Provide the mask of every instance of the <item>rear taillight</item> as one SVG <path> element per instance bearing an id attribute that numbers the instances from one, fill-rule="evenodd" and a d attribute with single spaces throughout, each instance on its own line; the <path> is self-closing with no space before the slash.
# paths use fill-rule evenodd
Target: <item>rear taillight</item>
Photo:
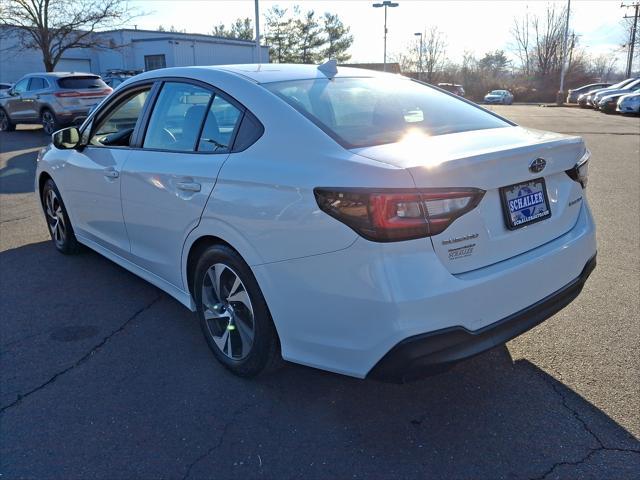
<path id="1" fill-rule="evenodd" d="M 88 97 L 105 96 L 110 94 L 114 90 L 108 86 L 107 88 L 99 90 L 89 92 L 83 91 L 85 92 L 79 91 L 63 91 L 55 92 L 54 96 L 61 98 L 80 97 Z"/>
<path id="2" fill-rule="evenodd" d="M 477 206 L 485 192 L 479 189 L 469 188 L 431 189 L 418 190 L 410 189 L 398 191 L 360 189 L 316 188 L 314 192 L 320 209 L 348 226 L 367 239 L 380 242 L 400 241 L 436 235 L 444 231 L 454 220 Z"/>
<path id="3" fill-rule="evenodd" d="M 581 184 L 582 188 L 586 188 L 588 180 L 588 172 L 589 160 L 591 155 L 589 150 L 586 150 L 584 154 L 581 158 L 572 169 L 566 171 L 567 175 L 575 181 Z"/>

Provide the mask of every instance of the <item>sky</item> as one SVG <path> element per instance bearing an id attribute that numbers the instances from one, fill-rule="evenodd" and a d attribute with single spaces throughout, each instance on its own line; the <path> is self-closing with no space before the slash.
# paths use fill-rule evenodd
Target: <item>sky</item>
<path id="1" fill-rule="evenodd" d="M 523 1 L 474 1 L 397 0 L 399 7 L 388 9 L 388 36 L 387 40 L 388 60 L 397 52 L 405 50 L 415 38 L 414 33 L 424 31 L 434 25 L 443 32 L 447 40 L 447 56 L 454 61 L 460 61 L 465 51 L 473 52 L 478 58 L 490 51 L 500 49 L 510 52 L 513 39 L 510 32 L 514 18 L 527 12 L 538 13 L 543 11 L 548 3 L 557 3 L 560 8 L 567 2 Z M 145 14 L 131 22 L 141 29 L 157 29 L 159 25 L 170 26 L 192 33 L 210 33 L 214 25 L 221 23 L 228 24 L 240 17 L 254 17 L 254 0 L 131 0 L 130 5 Z M 372 8 L 372 1 L 356 0 L 328 0 L 272 1 L 260 0 L 260 14 L 275 5 L 290 8 L 297 4 L 304 10 L 312 9 L 321 14 L 328 11 L 338 14 L 344 23 L 350 27 L 355 40 L 351 49 L 352 62 L 383 62 L 384 11 L 380 8 Z M 573 0 L 571 4 L 570 28 L 579 36 L 579 43 L 594 55 L 618 52 L 619 60 L 618 67 L 623 68 L 625 54 L 621 47 L 624 37 L 624 30 L 620 23 L 625 11 L 620 5 L 620 0 L 599 1 Z"/>

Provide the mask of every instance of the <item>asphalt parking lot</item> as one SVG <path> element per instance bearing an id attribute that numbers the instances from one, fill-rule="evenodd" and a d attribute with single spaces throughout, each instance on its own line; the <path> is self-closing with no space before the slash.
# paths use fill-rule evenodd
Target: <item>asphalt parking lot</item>
<path id="1" fill-rule="evenodd" d="M 577 301 L 542 325 L 502 347 L 461 364 L 445 374 L 404 385 L 357 380 L 293 365 L 251 381 L 236 378 L 221 368 L 209 352 L 193 315 L 165 294 L 91 251 L 72 257 L 60 256 L 51 244 L 33 189 L 36 152 L 48 139 L 39 129 L 22 129 L 12 133 L 0 133 L 0 312 L 1 316 L 0 469 L 3 478 L 75 479 L 228 478 L 467 478 L 471 479 L 640 478 L 640 138 L 640 119 L 569 108 L 544 108 L 533 106 L 491 107 L 524 126 L 582 135 L 592 152 L 588 193 L 598 227 L 598 266 Z"/>

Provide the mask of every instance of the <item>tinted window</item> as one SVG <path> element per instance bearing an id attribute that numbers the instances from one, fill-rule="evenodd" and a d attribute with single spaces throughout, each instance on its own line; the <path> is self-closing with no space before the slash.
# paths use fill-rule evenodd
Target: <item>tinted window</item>
<path id="1" fill-rule="evenodd" d="M 149 88 L 138 91 L 130 96 L 116 100 L 117 106 L 100 121 L 91 139 L 90 143 L 94 145 L 125 146 L 129 145 L 130 139 L 138 119 L 141 113 L 149 93 Z"/>
<path id="2" fill-rule="evenodd" d="M 196 141 L 212 95 L 210 91 L 194 85 L 182 83 L 165 83 L 159 95 L 152 113 L 143 146 L 147 148 L 154 148 L 175 151 L 194 151 Z"/>
<path id="3" fill-rule="evenodd" d="M 32 77 L 29 86 L 29 91 L 40 90 L 41 90 L 47 87 L 47 85 L 44 79 L 39 77 L 34 77 L 33 79 Z"/>
<path id="4" fill-rule="evenodd" d="M 26 91 L 28 86 L 29 80 L 31 80 L 27 78 L 20 81 L 15 85 L 14 90 L 15 92 L 22 93 Z"/>
<path id="5" fill-rule="evenodd" d="M 200 151 L 204 151 L 222 153 L 230 150 L 232 140 L 236 125 L 240 119 L 241 111 L 221 97 L 216 95 L 207 114 L 207 118 L 200 139 L 198 149 Z"/>
<path id="6" fill-rule="evenodd" d="M 247 111 L 243 118 L 236 137 L 233 147 L 233 151 L 241 151 L 246 149 L 258 140 L 264 132 L 264 126 L 256 119 L 254 115 Z"/>
<path id="7" fill-rule="evenodd" d="M 70 89 L 102 89 L 108 87 L 100 77 L 92 76 L 77 76 L 75 77 L 66 77 L 58 79 L 58 84 L 61 88 Z"/>
<path id="8" fill-rule="evenodd" d="M 348 78 L 335 78 L 268 83 L 266 87 L 311 119 L 345 147 L 351 148 L 398 142 L 409 132 L 418 132 L 432 136 L 466 131 L 511 126 L 507 122 L 477 107 L 425 85 L 406 79 Z"/>

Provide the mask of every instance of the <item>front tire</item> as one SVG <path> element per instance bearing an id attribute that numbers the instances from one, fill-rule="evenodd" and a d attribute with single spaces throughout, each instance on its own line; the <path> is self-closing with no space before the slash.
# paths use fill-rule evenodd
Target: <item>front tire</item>
<path id="1" fill-rule="evenodd" d="M 42 204 L 49 232 L 56 248 L 60 252 L 64 254 L 77 254 L 80 250 L 80 245 L 76 238 L 70 221 L 59 191 L 53 180 L 48 179 L 45 184 L 42 191 Z"/>
<path id="2" fill-rule="evenodd" d="M 280 347 L 277 333 L 262 293 L 250 269 L 237 252 L 224 245 L 213 245 L 204 251 L 196 266 L 192 285 L 201 329 L 212 352 L 219 362 L 236 375 L 243 377 L 254 377 L 266 369 L 271 370 L 280 362 Z"/>
<path id="3" fill-rule="evenodd" d="M 8 115 L 5 111 L 5 110 L 0 108 L 0 131 L 3 131 L 10 132 L 15 130 L 15 125 L 10 119 Z"/>
<path id="4" fill-rule="evenodd" d="M 55 132 L 60 129 L 57 119 L 55 115 L 52 111 L 48 109 L 44 109 L 41 113 L 41 123 L 43 127 L 44 132 L 49 135 L 53 134 Z"/>

